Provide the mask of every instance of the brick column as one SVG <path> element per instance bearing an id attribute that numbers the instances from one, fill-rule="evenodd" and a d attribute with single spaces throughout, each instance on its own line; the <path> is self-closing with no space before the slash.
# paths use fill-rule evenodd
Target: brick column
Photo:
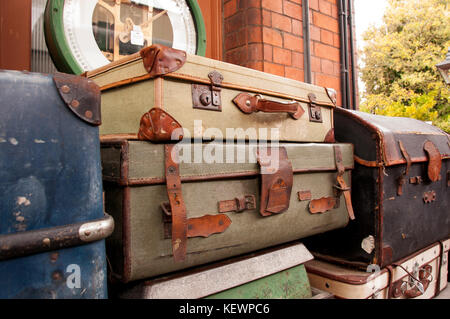
<path id="1" fill-rule="evenodd" d="M 342 105 L 341 99 L 340 66 L 340 42 L 338 5 L 336 0 L 310 0 L 311 18 L 311 49 L 312 55 L 311 60 L 311 64 L 313 83 L 320 86 L 334 88 L 338 93 L 337 104 Z"/>
<path id="2" fill-rule="evenodd" d="M 304 81 L 304 54 L 302 11 L 302 0 L 224 0 L 224 61 L 297 80 Z M 338 5 L 336 0 L 310 0 L 311 66 L 313 84 L 333 88 L 338 92 L 338 105 L 341 105 L 340 60 L 340 45 Z"/>

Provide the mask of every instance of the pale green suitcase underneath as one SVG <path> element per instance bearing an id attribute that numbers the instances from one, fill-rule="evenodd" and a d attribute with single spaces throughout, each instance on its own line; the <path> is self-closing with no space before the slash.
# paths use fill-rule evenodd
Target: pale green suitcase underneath
<path id="1" fill-rule="evenodd" d="M 226 139 L 251 140 L 277 140 L 289 142 L 334 142 L 333 113 L 336 103 L 336 91 L 318 86 L 207 58 L 188 54 L 184 52 L 159 45 L 155 45 L 143 49 L 138 53 L 84 74 L 101 87 L 102 95 L 102 124 L 100 128 L 100 135 L 122 135 L 136 139 L 138 134 L 154 142 L 170 142 L 173 134 L 177 135 L 177 129 L 182 129 L 185 137 L 208 139 L 212 135 Z M 273 128 L 277 128 L 277 133 L 271 133 Z"/>
<path id="2" fill-rule="evenodd" d="M 265 161 L 255 161 L 264 157 L 251 156 L 256 150 L 247 144 L 218 144 L 212 143 L 200 145 L 187 144 L 180 146 L 184 151 L 178 155 L 185 161 L 167 168 L 167 146 L 143 141 L 132 141 L 119 139 L 103 139 L 101 147 L 106 211 L 114 217 L 116 226 L 113 234 L 107 242 L 107 252 L 111 265 L 113 275 L 123 282 L 145 279 L 195 266 L 229 258 L 346 226 L 352 213 L 349 197 L 350 189 L 338 181 L 340 176 L 350 186 L 350 174 L 353 167 L 353 146 L 349 144 L 281 144 L 272 147 L 272 154 L 279 150 L 279 170 L 271 174 L 262 174 L 267 170 Z M 187 220 L 183 223 L 185 238 L 177 239 L 180 226 L 176 204 L 184 206 Z M 181 186 L 175 196 L 169 195 L 173 182 L 170 172 L 176 172 Z M 239 149 L 246 155 L 238 161 Z M 185 249 L 180 261 L 180 250 L 184 245 Z M 188 163 L 188 157 L 192 157 L 192 163 Z"/>

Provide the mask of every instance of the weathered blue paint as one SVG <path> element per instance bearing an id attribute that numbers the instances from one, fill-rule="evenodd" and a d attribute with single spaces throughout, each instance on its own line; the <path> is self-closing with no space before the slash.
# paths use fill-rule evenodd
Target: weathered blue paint
<path id="1" fill-rule="evenodd" d="M 101 176 L 99 137 L 98 128 L 82 121 L 63 102 L 54 84 L 51 76 L 33 73 L 26 73 L 11 71 L 0 71 L 0 234 L 8 234 L 90 221 L 103 217 L 102 187 Z M 90 244 L 8 260 L 0 262 L 0 298 L 107 298 L 105 244 L 103 240 Z M 78 265 L 81 275 L 79 288 L 69 288 L 67 281 L 75 283 L 73 269 L 67 268 L 71 265 Z"/>

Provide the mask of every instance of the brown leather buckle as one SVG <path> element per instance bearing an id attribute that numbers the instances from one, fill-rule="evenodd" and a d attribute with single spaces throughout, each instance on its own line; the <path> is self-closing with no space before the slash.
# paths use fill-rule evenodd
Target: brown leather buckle
<path id="1" fill-rule="evenodd" d="M 243 212 L 247 210 L 252 210 L 256 209 L 256 197 L 253 195 L 245 195 L 244 197 L 240 198 L 236 198 L 232 200 L 227 200 L 219 202 L 219 213 L 234 212 L 239 213 Z"/>
<path id="2" fill-rule="evenodd" d="M 290 204 L 290 200 L 293 183 L 293 172 L 292 165 L 287 156 L 287 152 L 284 147 L 274 148 L 258 148 L 257 157 L 261 170 L 261 187 L 260 210 L 260 214 L 263 216 L 270 216 L 273 214 L 279 214 L 288 210 Z"/>
<path id="3" fill-rule="evenodd" d="M 164 228 L 165 238 L 172 238 L 172 249 L 175 262 L 180 262 L 185 260 L 187 251 L 187 238 L 196 237 L 208 237 L 213 234 L 225 232 L 224 231 L 230 226 L 231 222 L 230 218 L 224 214 L 212 215 L 207 215 L 197 218 L 193 218 L 187 219 L 187 214 L 185 205 L 182 194 L 181 185 L 181 180 L 179 170 L 179 162 L 177 149 L 177 145 L 173 144 L 169 145 L 165 145 L 165 169 L 166 185 L 169 202 L 161 204 L 163 215 Z"/>
<path id="4" fill-rule="evenodd" d="M 424 150 L 427 154 L 429 160 L 428 163 L 428 167 L 427 171 L 429 179 L 433 182 L 440 180 L 440 173 L 442 165 L 442 162 L 441 155 L 438 148 L 430 141 L 426 141 L 424 145 Z"/>
<path id="5" fill-rule="evenodd" d="M 334 145 L 335 162 L 338 172 L 336 179 L 337 183 L 334 187 L 338 192 L 338 197 L 340 197 L 340 193 L 343 193 L 348 213 L 350 219 L 354 221 L 355 217 L 352 205 L 351 196 L 351 188 L 347 186 L 343 176 L 345 172 L 345 167 L 343 163 L 343 158 L 341 149 L 339 145 Z"/>

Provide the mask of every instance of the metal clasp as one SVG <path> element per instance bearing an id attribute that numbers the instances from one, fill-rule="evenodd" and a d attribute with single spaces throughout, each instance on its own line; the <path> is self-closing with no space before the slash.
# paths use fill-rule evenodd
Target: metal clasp
<path id="1" fill-rule="evenodd" d="M 220 73 L 216 71 L 211 71 L 208 75 L 212 85 L 194 84 L 192 86 L 192 92 L 193 108 L 200 109 L 222 112 L 221 97 L 221 84 L 224 78 Z"/>
<path id="2" fill-rule="evenodd" d="M 309 103 L 309 108 L 310 122 L 317 122 L 322 123 L 323 121 L 321 110 L 321 107 L 315 103 L 317 98 L 316 98 L 315 94 L 311 93 L 307 95 L 309 96 L 308 97 L 310 102 Z"/>

